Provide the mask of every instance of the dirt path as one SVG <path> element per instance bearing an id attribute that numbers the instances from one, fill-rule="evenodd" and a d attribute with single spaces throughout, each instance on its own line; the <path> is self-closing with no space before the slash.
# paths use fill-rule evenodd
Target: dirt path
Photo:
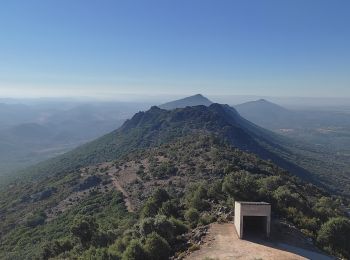
<path id="1" fill-rule="evenodd" d="M 128 211 L 130 212 L 134 212 L 135 209 L 134 208 L 129 198 L 129 196 L 125 189 L 119 184 L 118 180 L 114 177 L 112 177 L 112 182 L 114 187 L 123 194 L 124 198 L 125 206 L 126 206 Z"/>
<path id="2" fill-rule="evenodd" d="M 261 243 L 238 239 L 234 225 L 229 223 L 225 224 L 218 224 L 216 223 L 211 225 L 209 232 L 204 241 L 205 243 L 201 246 L 200 250 L 194 252 L 184 259 L 189 260 L 194 260 L 215 259 L 226 260 L 230 259 L 269 260 L 284 260 L 317 259 L 329 259 L 319 254 L 301 249 L 292 247 L 287 249 L 282 249 L 283 247 L 277 244 L 265 242 Z M 304 256 L 309 253 L 309 255 L 305 257 Z"/>
<path id="3" fill-rule="evenodd" d="M 135 203 L 132 203 L 132 200 L 128 191 L 127 192 L 127 187 L 132 183 L 137 180 L 141 182 L 143 182 L 142 181 L 136 173 L 139 167 L 134 163 L 136 162 L 131 162 L 127 164 L 122 168 L 123 169 L 113 167 L 110 165 L 106 164 L 105 166 L 109 166 L 109 168 L 107 172 L 108 174 L 111 178 L 113 186 L 119 191 L 123 194 L 126 207 L 129 212 L 135 212 Z"/>

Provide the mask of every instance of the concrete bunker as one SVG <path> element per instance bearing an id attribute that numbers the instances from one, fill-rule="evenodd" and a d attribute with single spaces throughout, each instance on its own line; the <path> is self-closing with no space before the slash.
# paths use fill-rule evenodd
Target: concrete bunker
<path id="1" fill-rule="evenodd" d="M 264 202 L 245 202 L 239 201 L 235 203 L 235 209 L 234 224 L 239 238 L 242 238 L 246 235 L 250 233 L 256 233 L 265 234 L 268 238 L 270 234 L 271 210 L 271 204 Z"/>

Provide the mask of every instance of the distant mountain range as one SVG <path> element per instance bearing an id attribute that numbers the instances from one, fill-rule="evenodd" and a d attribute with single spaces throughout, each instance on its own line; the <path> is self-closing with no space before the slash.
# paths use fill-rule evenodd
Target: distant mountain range
<path id="1" fill-rule="evenodd" d="M 272 129 L 279 128 L 288 127 L 292 125 L 295 126 L 295 123 L 300 123 L 301 117 L 297 112 L 291 111 L 283 107 L 263 99 L 259 99 L 261 100 L 253 101 L 234 106 L 235 108 L 243 117 L 252 122 L 258 125 L 268 129 Z"/>
<path id="2" fill-rule="evenodd" d="M 297 142 L 262 128 L 246 120 L 232 107 L 213 103 L 199 94 L 185 99 L 172 102 L 173 106 L 180 106 L 185 107 L 172 109 L 167 104 L 168 110 L 152 107 L 149 111 L 136 113 L 131 119 L 126 121 L 119 129 L 63 155 L 42 163 L 26 170 L 34 174 L 46 174 L 50 172 L 55 174 L 76 169 L 80 167 L 112 160 L 133 151 L 159 145 L 196 132 L 203 132 L 215 135 L 241 150 L 253 153 L 263 159 L 270 160 L 285 169 L 306 180 L 340 193 L 350 194 L 350 190 L 346 189 L 349 178 L 341 171 L 335 174 L 330 174 L 334 169 L 334 165 L 329 164 L 323 159 L 332 156 L 323 151 L 319 151 L 316 147 Z M 273 110 L 274 105 L 264 101 L 260 101 L 256 104 L 263 104 L 263 106 Z M 193 107 L 193 100 L 204 103 Z M 278 110 L 286 114 L 290 113 L 277 106 Z M 322 164 L 322 171 L 318 170 Z M 189 100 L 188 104 L 183 100 Z"/>
<path id="3" fill-rule="evenodd" d="M 246 119 L 258 125 L 271 130 L 277 130 L 283 128 L 291 128 L 310 129 L 320 127 L 334 126 L 341 127 L 350 127 L 350 115 L 348 112 L 335 110 L 334 111 L 322 110 L 291 110 L 263 99 L 244 103 L 235 106 L 236 110 Z"/>
<path id="4" fill-rule="evenodd" d="M 196 94 L 196 95 L 191 96 L 181 99 L 166 103 L 159 106 L 159 108 L 169 110 L 179 108 L 184 108 L 188 106 L 196 106 L 200 105 L 207 106 L 212 105 L 210 104 L 214 103 L 207 98 L 200 94 Z"/>
<path id="5" fill-rule="evenodd" d="M 39 168 L 39 173 L 58 172 L 71 169 L 92 163 L 97 163 L 123 155 L 133 150 L 142 149 L 163 143 L 185 135 L 192 131 L 206 131 L 220 136 L 242 150 L 254 153 L 265 159 L 270 159 L 282 167 L 303 178 L 343 194 L 350 194 L 348 187 L 349 177 L 347 151 L 330 149 L 334 146 L 345 149 L 349 147 L 350 141 L 345 132 L 329 137 L 333 132 L 308 134 L 311 130 L 304 133 L 305 129 L 317 126 L 316 119 L 312 120 L 300 111 L 289 110 L 265 100 L 260 100 L 241 104 L 233 108 L 227 105 L 216 104 L 200 94 L 164 104 L 159 106 L 167 109 L 152 107 L 149 111 L 137 113 L 119 129 L 79 148 L 26 170 L 35 174 Z M 108 104 L 101 106 L 84 105 L 73 107 L 65 111 L 56 112 L 41 118 L 41 122 L 20 124 L 0 130 L 0 174 L 15 168 L 22 167 L 63 153 L 72 149 L 82 143 L 108 132 L 122 124 L 123 120 L 117 118 L 126 118 L 129 112 L 124 112 L 138 107 L 131 108 L 132 104 Z"/>

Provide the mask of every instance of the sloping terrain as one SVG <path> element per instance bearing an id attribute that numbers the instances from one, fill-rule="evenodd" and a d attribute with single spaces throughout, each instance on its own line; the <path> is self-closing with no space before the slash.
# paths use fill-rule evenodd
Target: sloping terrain
<path id="1" fill-rule="evenodd" d="M 136 246 L 151 259 L 165 259 L 172 254 L 180 258 L 191 250 L 191 229 L 200 226 L 231 217 L 233 209 L 233 200 L 264 200 L 273 203 L 274 217 L 287 219 L 303 231 L 306 236 L 315 239 L 322 224 L 332 217 L 345 216 L 338 201 L 334 200 L 318 188 L 290 175 L 270 162 L 263 161 L 257 157 L 234 148 L 227 142 L 213 136 L 197 132 L 153 148 L 141 151 L 134 151 L 118 159 L 56 174 L 29 182 L 24 181 L 14 183 L 5 191 L 0 194 L 0 225 L 1 237 L 0 258 L 5 259 L 61 258 L 77 259 L 79 255 L 83 258 L 97 258 L 102 255 L 117 259 L 130 253 L 127 248 Z M 154 252 L 149 243 L 155 240 L 160 244 Z M 82 228 L 90 233 L 87 237 L 78 231 Z M 154 258 L 160 254 L 161 258 Z"/>
<path id="2" fill-rule="evenodd" d="M 0 185 L 6 180 L 15 175 L 18 170 L 28 166 L 57 156 L 112 131 L 121 125 L 128 118 L 141 109 L 149 108 L 148 104 L 129 103 L 121 102 L 112 102 L 94 103 L 91 101 L 87 104 L 77 101 L 55 101 L 35 100 L 29 101 L 19 100 L 14 102 L 17 104 L 0 104 Z M 19 104 L 26 101 L 27 105 Z"/>
<path id="3" fill-rule="evenodd" d="M 35 176 L 53 174 L 77 169 L 81 167 L 114 159 L 136 150 L 156 146 L 160 144 L 169 142 L 179 137 L 198 131 L 206 133 L 211 133 L 225 140 L 241 150 L 253 153 L 266 160 L 271 160 L 281 167 L 306 180 L 310 181 L 335 193 L 349 195 L 349 177 L 343 171 L 338 171 L 340 167 L 328 161 L 328 153 L 320 153 L 316 148 L 303 146 L 289 139 L 283 137 L 257 126 L 241 117 L 235 110 L 227 105 L 213 104 L 208 107 L 204 106 L 197 106 L 171 110 L 164 110 L 154 106 L 148 111 L 138 113 L 124 123 L 122 127 L 100 138 L 63 155 L 25 170 L 26 176 L 35 175 Z"/>
<path id="4" fill-rule="evenodd" d="M 317 176 L 326 187 L 339 194 L 349 197 L 350 177 L 350 166 L 349 162 L 350 146 L 350 115 L 344 108 L 332 110 L 326 107 L 313 110 L 290 110 L 265 100 L 258 100 L 245 103 L 235 106 L 238 112 L 245 118 L 253 123 L 289 138 L 289 143 L 284 145 L 290 150 L 292 155 L 288 156 L 294 163 L 313 173 L 317 173 Z M 288 139 L 282 139 L 275 142 L 282 144 Z"/>

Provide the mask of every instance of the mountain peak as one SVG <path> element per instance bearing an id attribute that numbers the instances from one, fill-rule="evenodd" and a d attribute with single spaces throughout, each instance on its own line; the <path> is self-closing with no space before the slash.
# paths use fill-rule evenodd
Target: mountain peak
<path id="1" fill-rule="evenodd" d="M 243 109 L 260 109 L 269 107 L 271 109 L 276 109 L 281 110 L 288 111 L 287 109 L 279 105 L 269 101 L 265 99 L 258 99 L 260 100 L 252 101 L 251 101 L 235 106 L 238 110 Z"/>
<path id="2" fill-rule="evenodd" d="M 202 98 L 206 98 L 201 94 L 196 94 L 194 95 L 189 97 Z"/>
<path id="3" fill-rule="evenodd" d="M 240 115 L 252 122 L 258 125 L 271 130 L 282 128 L 288 128 L 293 125 L 293 121 L 295 117 L 295 113 L 279 105 L 264 99 L 260 99 L 255 101 L 252 101 L 235 106 Z"/>
<path id="4" fill-rule="evenodd" d="M 197 106 L 199 105 L 210 106 L 213 102 L 208 99 L 201 94 L 198 94 L 194 95 L 177 100 L 166 103 L 159 106 L 160 108 L 170 110 L 178 108 L 183 108 L 189 106 Z"/>
<path id="5" fill-rule="evenodd" d="M 161 109 L 157 106 L 153 106 L 149 109 L 152 110 L 159 110 Z"/>

